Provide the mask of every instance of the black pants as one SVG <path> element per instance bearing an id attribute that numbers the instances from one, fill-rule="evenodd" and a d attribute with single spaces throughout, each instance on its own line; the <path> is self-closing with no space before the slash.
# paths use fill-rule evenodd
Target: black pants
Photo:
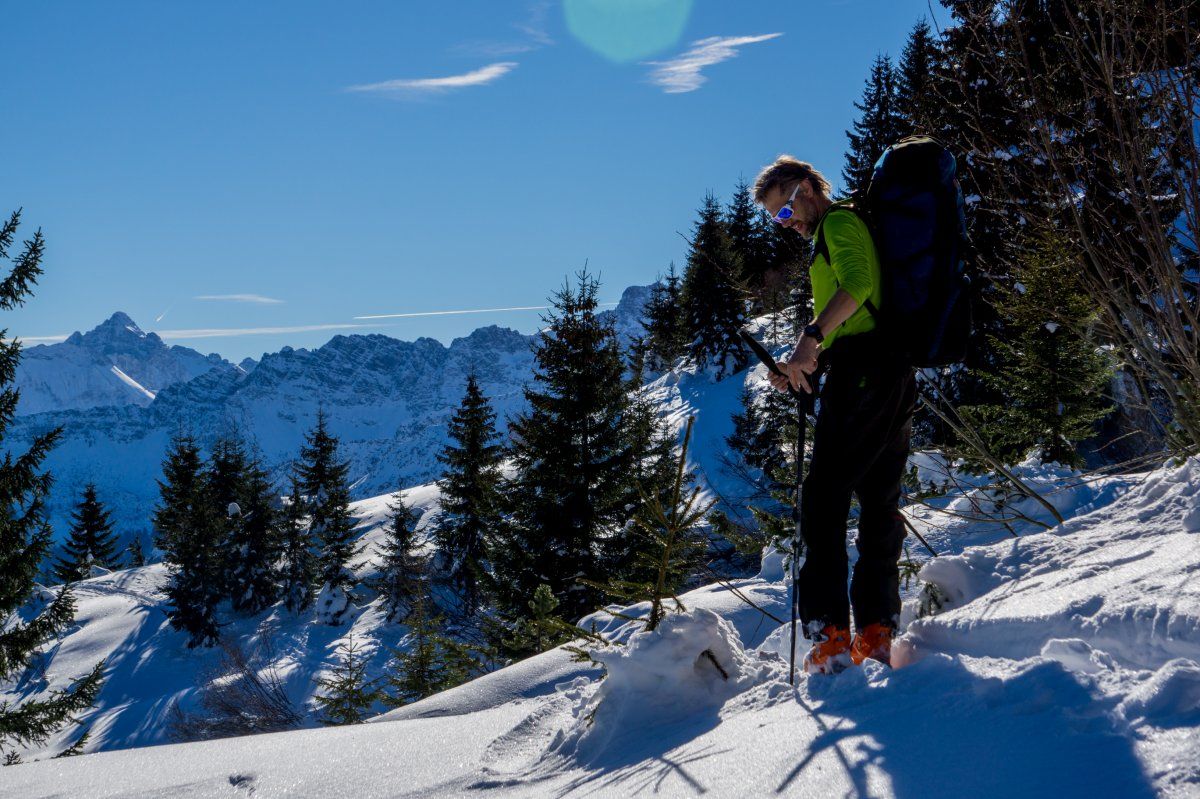
<path id="1" fill-rule="evenodd" d="M 914 370 L 885 348 L 883 341 L 873 334 L 862 334 L 837 341 L 824 356 L 827 368 L 814 434 L 812 461 L 802 489 L 801 527 L 806 559 L 800 571 L 798 590 L 801 618 L 808 636 L 829 624 L 849 628 L 851 602 L 847 598 L 848 556 L 846 545 L 846 526 L 852 493 L 858 497 L 860 512 L 857 546 L 859 554 L 849 591 L 857 629 L 877 622 L 896 627 L 900 610 L 898 564 L 906 531 L 898 511 L 901 481 L 907 459 L 916 394 Z"/>

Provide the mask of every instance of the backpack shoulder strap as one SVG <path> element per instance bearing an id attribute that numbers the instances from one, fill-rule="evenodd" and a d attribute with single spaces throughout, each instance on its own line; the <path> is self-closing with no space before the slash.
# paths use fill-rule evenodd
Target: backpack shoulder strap
<path id="1" fill-rule="evenodd" d="M 814 257 L 820 256 L 825 258 L 828 263 L 830 259 L 828 245 L 825 239 L 824 224 L 827 217 L 834 212 L 841 211 L 852 213 L 863 219 L 863 213 L 853 201 L 843 201 L 832 204 L 818 222 L 814 243 Z"/>
<path id="2" fill-rule="evenodd" d="M 832 213 L 838 211 L 851 212 L 866 222 L 862 211 L 852 200 L 832 204 L 818 224 L 814 244 L 814 257 L 823 256 L 827 262 L 831 261 L 828 247 L 824 233 L 824 220 Z M 863 303 L 871 315 L 878 319 L 879 317 L 878 311 L 873 302 L 868 297 Z M 834 280 L 837 281 L 835 272 Z"/>

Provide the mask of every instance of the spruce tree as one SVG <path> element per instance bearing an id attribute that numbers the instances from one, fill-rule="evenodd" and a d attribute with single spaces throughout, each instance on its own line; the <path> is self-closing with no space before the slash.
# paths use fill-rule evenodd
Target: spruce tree
<path id="1" fill-rule="evenodd" d="M 392 662 L 385 678 L 388 688 L 384 690 L 383 700 L 394 707 L 414 702 L 467 681 L 480 672 L 480 665 L 469 647 L 450 638 L 441 632 L 442 618 L 433 612 L 432 599 L 423 591 L 415 600 L 412 612 L 407 620 L 409 631 L 403 642 L 404 648 L 392 650 Z"/>
<path id="2" fill-rule="evenodd" d="M 425 567 L 423 559 L 417 552 L 416 527 L 419 518 L 418 514 L 405 504 L 402 497 L 398 495 L 390 507 L 385 537 L 380 547 L 379 575 L 377 589 L 383 597 L 389 621 L 408 613 L 425 577 Z"/>
<path id="3" fill-rule="evenodd" d="M 652 287 L 651 294 L 643 310 L 647 350 L 646 365 L 651 371 L 662 372 L 671 367 L 677 359 L 684 354 L 687 342 L 685 320 L 681 299 L 681 280 L 672 261 L 665 277 L 661 277 Z"/>
<path id="4" fill-rule="evenodd" d="M 146 557 L 142 541 L 142 537 L 140 533 L 135 533 L 125 550 L 127 555 L 128 564 L 128 568 L 138 568 L 146 565 Z"/>
<path id="5" fill-rule="evenodd" d="M 92 565 L 97 565 L 109 569 L 117 569 L 117 543 L 109 513 L 97 498 L 95 484 L 87 483 L 80 501 L 72 515 L 72 527 L 68 538 L 63 547 L 63 553 L 55 567 L 55 575 L 63 584 L 86 578 Z"/>
<path id="6" fill-rule="evenodd" d="M 367 662 L 351 633 L 346 643 L 340 644 L 336 652 L 338 661 L 330 677 L 319 677 L 315 681 L 323 691 L 313 696 L 322 711 L 321 723 L 327 725 L 341 725 L 359 723 L 368 715 L 371 708 L 381 698 L 374 682 L 366 678 Z"/>
<path id="7" fill-rule="evenodd" d="M 301 461 L 298 467 L 301 489 L 306 497 L 310 534 L 316 545 L 316 562 L 319 582 L 323 584 L 323 590 L 335 595 L 348 594 L 355 584 L 355 578 L 346 563 L 358 550 L 355 544 L 354 523 L 349 508 L 348 462 L 338 460 L 339 440 L 328 431 L 326 414 L 320 410 L 315 428 L 306 435 L 306 443 L 301 450 Z M 338 623 L 345 606 L 320 609 L 331 623 Z"/>
<path id="8" fill-rule="evenodd" d="M 608 540 L 624 531 L 637 496 L 634 472 L 645 453 L 637 451 L 633 405 L 625 390 L 622 359 L 612 324 L 596 315 L 598 283 L 586 272 L 579 274 L 577 290 L 566 286 L 552 297 L 553 310 L 545 320 L 548 327 L 537 340 L 534 380 L 524 393 L 529 408 L 510 423 L 515 475 L 506 491 L 512 510 L 499 538 L 492 565 L 496 573 L 497 598 L 505 610 L 517 617 L 527 612 L 527 601 L 540 583 L 548 583 L 570 619 L 591 611 L 600 596 L 582 580 L 596 581 L 606 572 L 601 553 Z"/>
<path id="9" fill-rule="evenodd" d="M 939 58 L 938 45 L 928 21 L 923 18 L 914 25 L 910 32 L 895 74 L 895 92 L 894 109 L 900 137 L 928 132 L 934 129 L 939 112 L 939 106 L 933 85 L 935 69 Z"/>
<path id="10" fill-rule="evenodd" d="M 675 472 L 665 499 L 660 495 L 644 493 L 633 520 L 639 542 L 635 567 L 626 579 L 612 579 L 603 584 L 604 591 L 629 603 L 650 602 L 650 609 L 646 619 L 646 631 L 654 630 L 665 616 L 669 599 L 679 611 L 685 608 L 676 593 L 697 568 L 708 545 L 707 538 L 698 529 L 712 505 L 699 500 L 700 487 L 687 488 L 693 479 L 687 470 L 687 455 L 694 419 L 690 416 L 685 428 L 681 453 L 673 459 Z"/>
<path id="11" fill-rule="evenodd" d="M 63 632 L 74 621 L 75 603 L 69 586 L 64 586 L 40 613 L 24 619 L 13 614 L 35 598 L 35 576 L 50 547 L 51 531 L 44 513 L 45 498 L 51 483 L 51 475 L 41 470 L 42 462 L 61 436 L 61 428 L 38 434 L 25 452 L 7 452 L 0 461 L 0 618 L 8 621 L 0 627 L 0 683 L 22 676 L 41 647 Z M 53 690 L 44 697 L 0 701 L 0 753 L 8 764 L 20 762 L 16 747 L 39 745 L 93 704 L 102 686 L 103 660 L 86 675 L 63 690 Z M 40 264 L 45 245 L 39 229 L 23 245 L 21 252 L 12 258 L 12 267 L 0 283 L 0 310 L 10 310 L 23 305 L 42 272 Z M 20 393 L 12 386 L 20 356 L 20 343 L 0 329 L 0 444 L 15 415 Z M 0 226 L 0 261 L 7 261 L 21 218 L 18 211 Z"/>
<path id="12" fill-rule="evenodd" d="M 700 209 L 689 251 L 681 292 L 681 304 L 684 314 L 688 355 L 702 368 L 709 364 L 717 364 L 717 379 L 738 371 L 745 366 L 746 352 L 738 333 L 745 320 L 744 288 L 739 283 L 742 267 L 740 258 L 732 247 L 722 210 L 716 199 L 710 193 Z"/>
<path id="13" fill-rule="evenodd" d="M 771 261 L 764 235 L 764 229 L 761 223 L 761 212 L 751 196 L 750 187 L 744 180 L 739 180 L 726 212 L 726 221 L 730 247 L 741 266 L 738 284 L 744 286 L 754 300 L 756 310 L 765 306 L 765 294 Z"/>
<path id="14" fill-rule="evenodd" d="M 573 628 L 554 612 L 560 604 L 547 584 L 541 584 L 535 590 L 533 596 L 528 602 L 529 614 L 519 619 L 513 624 L 510 635 L 504 638 L 502 645 L 503 651 L 515 659 L 520 659 L 540 653 L 571 640 L 575 637 Z"/>
<path id="15" fill-rule="evenodd" d="M 225 560 L 223 570 L 226 595 L 230 597 L 233 610 L 247 614 L 256 613 L 276 602 L 279 595 L 275 565 L 279 556 L 279 528 L 273 503 L 272 489 L 266 474 L 257 460 L 249 458 L 243 444 L 235 438 L 225 437 L 213 446 L 208 473 L 208 490 L 222 530 L 222 550 Z"/>
<path id="16" fill-rule="evenodd" d="M 301 492 L 298 478 L 293 475 L 290 495 L 285 502 L 281 515 L 281 538 L 280 591 L 286 607 L 293 614 L 307 609 L 312 604 L 314 584 L 316 579 L 317 566 L 309 532 L 307 505 Z"/>
<path id="17" fill-rule="evenodd" d="M 503 451 L 495 426 L 496 416 L 473 375 L 468 375 L 464 397 L 449 424 L 449 441 L 438 456 L 438 461 L 445 466 L 438 484 L 441 494 L 441 511 L 434 532 L 441 556 L 446 563 L 446 576 L 462 601 L 464 614 L 472 615 L 482 602 L 487 576 L 488 550 L 501 522 L 500 467 Z"/>
<path id="18" fill-rule="evenodd" d="M 878 55 L 873 64 L 860 102 L 854 104 L 860 115 L 853 125 L 852 130 L 846 132 L 849 144 L 843 176 L 846 193 L 852 195 L 865 189 L 871 178 L 874 166 L 886 148 L 898 140 L 901 124 L 895 102 L 895 70 L 888 55 Z"/>
<path id="19" fill-rule="evenodd" d="M 1111 379 L 1111 365 L 1088 334 L 1097 312 L 1080 287 L 1079 262 L 1051 231 L 1042 231 L 1030 242 L 1029 256 L 1015 274 L 1017 283 L 1001 304 L 1001 315 L 1014 334 L 1012 338 L 993 341 L 1001 358 L 1001 368 L 983 376 L 1004 399 L 1003 403 L 961 409 L 974 422 L 994 453 L 1009 462 L 1018 461 L 1034 448 L 1040 451 L 1042 459 L 1077 466 L 1084 463 L 1076 445 L 1094 434 L 1094 424 L 1112 408 L 1104 396 Z"/>
<path id="20" fill-rule="evenodd" d="M 222 532 L 218 512 L 213 506 L 198 444 L 190 434 L 180 432 L 173 438 L 163 466 L 163 479 L 159 480 L 160 502 L 154 513 L 156 543 L 168 568 L 168 583 L 165 591 L 169 601 L 168 617 L 173 628 L 189 634 L 188 647 L 211 646 L 220 638 L 216 607 L 225 594 L 224 561 L 221 545 Z"/>

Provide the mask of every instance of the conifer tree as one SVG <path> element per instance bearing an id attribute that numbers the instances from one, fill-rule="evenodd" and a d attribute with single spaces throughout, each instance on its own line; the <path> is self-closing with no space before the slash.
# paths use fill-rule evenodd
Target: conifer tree
<path id="1" fill-rule="evenodd" d="M 138 568 L 146 565 L 146 558 L 141 533 L 135 533 L 126 549 L 129 568 Z"/>
<path id="2" fill-rule="evenodd" d="M 681 280 L 672 261 L 665 277 L 660 278 L 652 288 L 650 297 L 644 309 L 644 327 L 647 331 L 646 344 L 647 348 L 646 367 L 655 372 L 665 371 L 684 353 L 687 344 L 685 319 L 681 299 Z"/>
<path id="3" fill-rule="evenodd" d="M 467 681 L 479 672 L 481 666 L 469 647 L 448 637 L 441 632 L 442 619 L 432 611 L 432 599 L 423 591 L 417 598 L 407 622 L 409 632 L 404 641 L 406 648 L 392 650 L 393 660 L 385 678 L 388 686 L 383 700 L 394 707 L 414 702 Z"/>
<path id="4" fill-rule="evenodd" d="M 464 397 L 449 424 L 449 441 L 437 458 L 444 468 L 439 484 L 442 514 L 438 517 L 434 533 L 442 557 L 447 563 L 446 575 L 463 602 L 463 613 L 473 615 L 481 603 L 488 578 L 486 563 L 491 540 L 496 535 L 501 521 L 500 466 L 503 451 L 495 426 L 496 416 L 473 374 L 468 376 Z"/>
<path id="5" fill-rule="evenodd" d="M 285 502 L 281 516 L 281 546 L 280 591 L 286 607 L 290 612 L 297 613 L 308 608 L 312 603 L 317 570 L 316 558 L 312 546 L 308 523 L 307 506 L 300 489 L 298 477 L 293 476 L 290 495 Z"/>
<path id="6" fill-rule="evenodd" d="M 510 635 L 503 640 L 503 650 L 514 658 L 519 659 L 537 654 L 573 639 L 573 628 L 554 612 L 560 604 L 547 584 L 540 584 L 528 602 L 529 614 L 517 620 L 514 624 Z"/>
<path id="7" fill-rule="evenodd" d="M 156 545 L 162 551 L 169 577 L 166 592 L 170 605 L 167 615 L 174 629 L 189 633 L 188 647 L 209 646 L 217 642 L 220 630 L 215 609 L 225 594 L 224 562 L 221 550 L 221 529 L 217 512 L 213 507 L 198 445 L 190 434 L 180 432 L 173 439 L 163 466 L 163 479 L 159 480 L 160 502 L 154 513 Z"/>
<path id="8" fill-rule="evenodd" d="M 972 417 L 991 450 L 1007 462 L 1017 462 L 1033 449 L 1039 449 L 1043 460 L 1078 466 L 1084 463 L 1076 444 L 1094 434 L 1094 424 L 1112 408 L 1103 396 L 1111 379 L 1111 365 L 1087 334 L 1097 312 L 1079 285 L 1080 265 L 1054 233 L 1042 230 L 1029 246 L 1030 255 L 1016 272 L 1016 285 L 1001 304 L 1001 314 L 1014 336 L 993 342 L 1002 360 L 998 371 L 984 373 L 984 377 L 1003 398 L 1003 403 L 961 409 L 968 418 Z"/>
<path id="9" fill-rule="evenodd" d="M 400 615 L 408 613 L 425 577 L 424 561 L 417 552 L 416 527 L 419 517 L 417 513 L 404 503 L 403 498 L 398 495 L 391 506 L 384 540 L 380 546 L 379 578 L 377 587 L 384 599 L 384 603 L 388 610 L 387 617 L 389 621 Z"/>
<path id="10" fill-rule="evenodd" d="M 222 548 L 225 558 L 223 573 L 226 583 L 225 589 L 235 611 L 248 614 L 256 613 L 274 603 L 279 597 L 276 569 L 279 552 L 279 528 L 273 503 L 272 491 L 267 475 L 257 460 L 249 458 L 242 443 L 228 436 L 213 446 L 208 473 L 208 489 L 222 529 Z"/>
<path id="11" fill-rule="evenodd" d="M 346 564 L 357 551 L 353 532 L 354 522 L 349 509 L 348 462 L 338 460 L 338 439 L 328 431 L 326 414 L 320 410 L 315 427 L 306 435 L 306 443 L 301 450 L 301 462 L 298 467 L 301 488 L 306 498 L 310 534 L 316 545 L 316 561 L 319 582 L 323 584 L 325 590 L 339 595 L 348 593 L 356 581 Z M 327 619 L 332 623 L 337 623 L 343 609 L 334 609 Z"/>
<path id="12" fill-rule="evenodd" d="M 637 566 L 628 579 L 612 579 L 603 585 L 604 591 L 628 602 L 648 601 L 650 606 L 645 629 L 649 631 L 656 628 L 667 612 L 667 600 L 672 600 L 676 609 L 685 609 L 677 594 L 684 581 L 696 570 L 707 545 L 707 539 L 697 529 L 713 504 L 699 501 L 700 487 L 686 488 L 691 479 L 687 472 L 686 459 L 694 418 L 689 416 L 684 432 L 682 450 L 674 460 L 675 472 L 666 501 L 654 494 L 644 494 L 633 522 L 642 543 L 637 552 Z"/>
<path id="13" fill-rule="evenodd" d="M 755 307 L 761 309 L 764 305 L 764 293 L 771 264 L 760 213 L 750 193 L 750 186 L 743 180 L 739 180 L 726 212 L 730 248 L 740 263 L 741 269 L 739 281 L 754 299 Z"/>
<path id="14" fill-rule="evenodd" d="M 553 310 L 545 320 L 548 327 L 537 341 L 535 378 L 525 392 L 528 409 L 510 423 L 515 476 L 506 491 L 512 511 L 503 528 L 492 565 L 496 573 L 497 597 L 503 609 L 517 617 L 527 612 L 527 601 L 540 583 L 548 583 L 570 618 L 592 610 L 599 595 L 580 580 L 601 578 L 606 568 L 600 554 L 607 540 L 623 531 L 638 497 L 632 474 L 646 453 L 637 451 L 636 413 L 625 389 L 622 358 L 612 325 L 596 315 L 598 283 L 584 271 L 575 290 L 567 285 L 552 297 Z"/>
<path id="15" fill-rule="evenodd" d="M 117 554 L 116 534 L 112 530 L 110 514 L 98 500 L 94 483 L 87 483 L 81 499 L 72 515 L 72 527 L 68 539 L 64 544 L 63 553 L 55 567 L 55 575 L 61 582 L 65 583 L 87 578 L 91 565 L 97 565 L 110 569 L 116 568 Z"/>
<path id="16" fill-rule="evenodd" d="M 318 677 L 315 682 L 323 691 L 313 696 L 323 713 L 320 722 L 326 725 L 341 725 L 359 723 L 368 715 L 371 708 L 381 698 L 375 682 L 366 678 L 367 662 L 351 633 L 346 642 L 338 646 L 337 653 L 338 661 L 330 677 Z"/>
<path id="17" fill-rule="evenodd" d="M 939 108 L 933 85 L 935 70 L 939 56 L 937 43 L 928 21 L 922 18 L 914 26 L 910 32 L 895 74 L 895 93 L 894 108 L 900 136 L 912 135 L 934 130 L 939 112 Z"/>
<path id="18" fill-rule="evenodd" d="M 874 166 L 886 148 L 898 139 L 902 123 L 895 104 L 895 70 L 888 55 L 878 55 L 874 62 L 860 102 L 854 104 L 860 115 L 853 125 L 852 130 L 846 132 L 849 144 L 843 176 L 846 192 L 851 195 L 865 189 L 870 180 Z"/>
<path id="19" fill-rule="evenodd" d="M 7 452 L 0 463 L 0 619 L 9 620 L 0 627 L 0 682 L 6 682 L 23 674 L 40 648 L 65 630 L 74 621 L 75 603 L 69 586 L 64 586 L 40 613 L 24 619 L 12 615 L 34 598 L 36 573 L 50 547 L 51 531 L 44 513 L 44 502 L 51 483 L 51 474 L 41 471 L 42 462 L 61 436 L 61 428 L 38 434 L 25 452 Z M 0 701 L 0 753 L 8 764 L 20 762 L 16 747 L 41 744 L 78 714 L 92 705 L 102 685 L 103 660 L 86 675 L 63 690 L 52 691 L 44 697 Z M 24 243 L 22 250 L 11 259 L 12 267 L 0 283 L 0 310 L 10 310 L 23 305 L 42 272 L 40 264 L 45 246 L 40 230 Z M 20 395 L 13 385 L 20 354 L 20 343 L 0 329 L 0 444 L 14 417 Z M 0 226 L 0 261 L 7 261 L 20 221 L 19 211 Z"/>
<path id="20" fill-rule="evenodd" d="M 745 320 L 744 289 L 738 283 L 742 270 L 741 260 L 732 247 L 722 210 L 716 199 L 710 193 L 701 207 L 691 243 L 681 291 L 681 304 L 684 314 L 688 355 L 701 367 L 711 364 L 717 364 L 717 379 L 738 371 L 745 365 L 746 353 L 738 332 Z"/>

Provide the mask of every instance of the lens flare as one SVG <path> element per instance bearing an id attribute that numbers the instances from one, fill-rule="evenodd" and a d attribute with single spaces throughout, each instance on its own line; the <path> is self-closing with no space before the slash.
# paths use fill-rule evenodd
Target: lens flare
<path id="1" fill-rule="evenodd" d="M 626 63 L 655 55 L 677 45 L 692 10 L 692 0 L 564 0 L 563 6 L 566 25 L 571 34 L 584 45 L 613 62 Z"/>

